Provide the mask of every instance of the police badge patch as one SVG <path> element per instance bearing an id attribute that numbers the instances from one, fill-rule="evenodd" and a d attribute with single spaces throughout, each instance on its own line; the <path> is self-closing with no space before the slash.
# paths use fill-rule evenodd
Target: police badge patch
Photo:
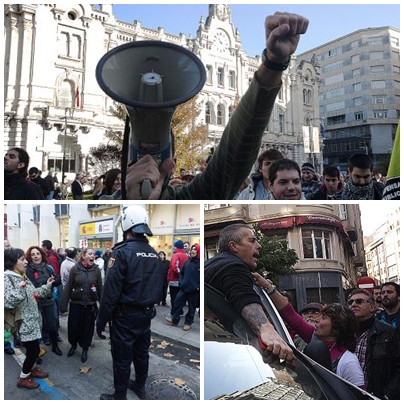
<path id="1" fill-rule="evenodd" d="M 112 268 L 113 267 L 115 262 L 115 258 L 113 258 L 111 257 L 108 262 L 108 268 Z"/>

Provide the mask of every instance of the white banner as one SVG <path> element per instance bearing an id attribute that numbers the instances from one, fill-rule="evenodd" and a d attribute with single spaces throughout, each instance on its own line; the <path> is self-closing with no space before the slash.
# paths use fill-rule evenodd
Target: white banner
<path id="1" fill-rule="evenodd" d="M 303 134 L 304 153 L 311 153 L 310 142 L 310 127 L 308 126 L 303 126 L 302 128 Z"/>
<path id="2" fill-rule="evenodd" d="M 317 127 L 312 127 L 313 148 L 313 153 L 320 153 L 320 149 L 319 132 L 319 128 Z"/>

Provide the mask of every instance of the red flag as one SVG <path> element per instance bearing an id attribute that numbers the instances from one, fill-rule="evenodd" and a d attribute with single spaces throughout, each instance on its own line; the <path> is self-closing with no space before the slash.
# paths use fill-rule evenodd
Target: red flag
<path id="1" fill-rule="evenodd" d="M 80 101 L 79 90 L 79 86 L 78 88 L 77 86 L 75 95 L 76 103 L 76 107 L 80 107 Z"/>

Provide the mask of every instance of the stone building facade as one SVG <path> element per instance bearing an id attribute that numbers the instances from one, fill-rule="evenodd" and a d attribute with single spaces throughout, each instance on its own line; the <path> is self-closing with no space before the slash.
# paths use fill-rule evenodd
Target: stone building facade
<path id="1" fill-rule="evenodd" d="M 96 66 L 100 58 L 108 51 L 118 46 L 132 41 L 159 40 L 186 47 L 200 57 L 207 70 L 207 82 L 198 97 L 205 107 L 197 121 L 206 124 L 208 139 L 205 152 L 219 143 L 221 134 L 240 98 L 245 92 L 260 62 L 260 56 L 250 56 L 243 50 L 240 34 L 232 22 L 231 9 L 228 5 L 207 5 L 207 18 L 195 22 L 196 36 L 187 38 L 184 34 L 175 35 L 165 32 L 163 28 L 151 29 L 136 21 L 129 23 L 117 20 L 113 12 L 113 5 L 65 4 L 61 5 L 7 4 L 4 9 L 5 52 L 4 57 L 5 78 L 4 89 L 4 148 L 21 147 L 27 150 L 31 159 L 30 166 L 36 166 L 45 172 L 50 170 L 60 172 L 63 164 L 67 178 L 71 180 L 78 171 L 91 172 L 89 156 L 90 148 L 106 142 L 105 134 L 108 129 L 119 134 L 123 132 L 123 122 L 112 115 L 110 111 L 113 101 L 105 95 L 98 85 L 95 75 Z M 298 64 L 293 56 L 290 67 L 283 75 L 283 85 L 262 143 L 262 149 L 277 148 L 287 157 L 294 159 L 300 164 L 313 159 L 319 172 L 322 164 L 321 147 L 315 155 L 313 150 L 304 146 L 304 125 L 307 133 L 315 132 L 312 118 L 317 115 L 318 103 L 319 73 L 313 63 L 306 61 Z"/>

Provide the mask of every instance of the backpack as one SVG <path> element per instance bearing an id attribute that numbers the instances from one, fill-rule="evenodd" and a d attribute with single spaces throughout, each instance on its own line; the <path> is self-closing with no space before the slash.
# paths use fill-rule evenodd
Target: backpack
<path id="1" fill-rule="evenodd" d="M 23 320 L 20 312 L 18 308 L 4 308 L 4 330 L 10 330 L 11 334 L 13 334 L 18 333 L 18 332 Z M 8 276 L 9 279 L 13 286 L 14 288 L 15 286 L 14 281 L 11 276 Z"/>

